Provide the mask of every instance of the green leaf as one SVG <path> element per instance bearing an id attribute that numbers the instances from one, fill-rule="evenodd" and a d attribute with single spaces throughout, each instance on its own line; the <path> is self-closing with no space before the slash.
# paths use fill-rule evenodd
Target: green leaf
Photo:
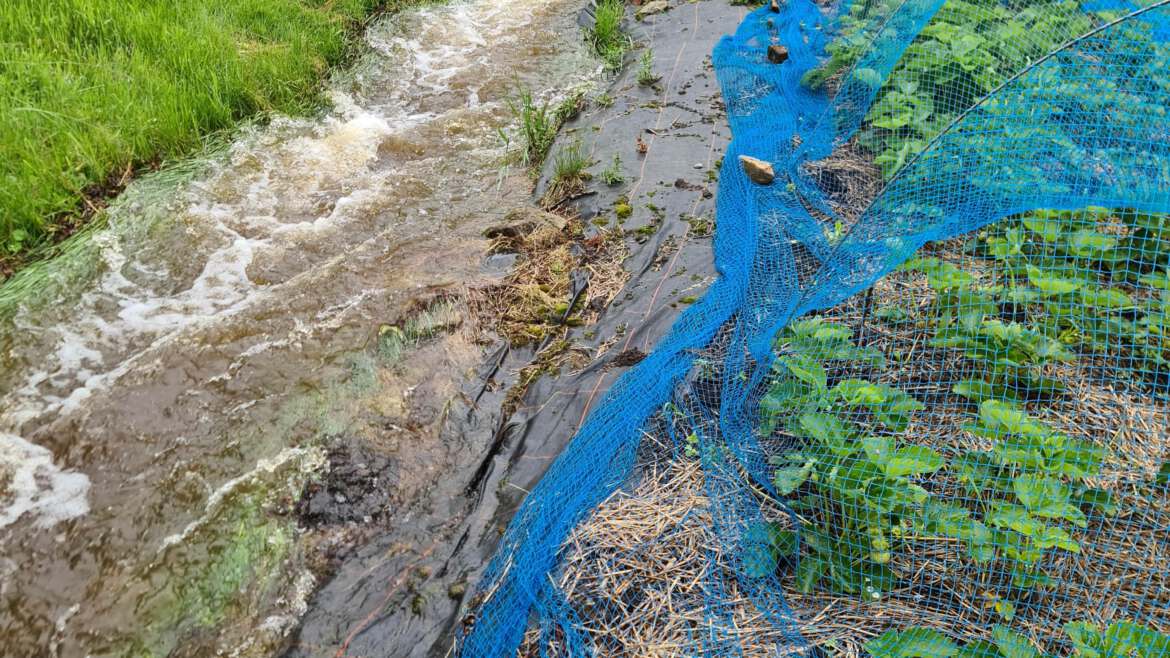
<path id="1" fill-rule="evenodd" d="M 873 314 L 875 318 L 888 324 L 896 326 L 909 322 L 910 318 L 909 314 L 903 309 L 895 305 L 888 305 L 877 308 Z"/>
<path id="2" fill-rule="evenodd" d="M 883 386 L 859 379 L 844 379 L 835 386 L 832 392 L 848 404 L 855 406 L 874 406 L 885 402 L 888 398 L 889 387 Z"/>
<path id="3" fill-rule="evenodd" d="M 1102 650 L 1108 656 L 1126 656 L 1135 653 L 1141 658 L 1164 658 L 1170 651 L 1170 637 L 1161 634 L 1149 628 L 1127 621 L 1112 623 L 1102 636 Z"/>
<path id="4" fill-rule="evenodd" d="M 749 578 L 762 578 L 776 571 L 777 557 L 773 549 L 771 532 L 769 523 L 755 523 L 748 527 L 744 534 L 740 553 L 743 561 L 743 571 Z"/>
<path id="5" fill-rule="evenodd" d="M 993 626 L 992 634 L 993 639 L 1003 658 L 1038 658 L 1038 653 L 1025 637 L 1013 632 L 1004 626 L 997 624 Z"/>
<path id="6" fill-rule="evenodd" d="M 1024 411 L 1013 404 L 997 400 L 986 400 L 980 406 L 980 419 L 989 429 L 998 430 L 1010 434 L 1031 437 L 1046 437 L 1052 433 L 1038 421 L 1034 420 Z"/>
<path id="7" fill-rule="evenodd" d="M 936 630 L 922 627 L 911 627 L 899 632 L 891 629 L 880 636 L 868 642 L 864 646 L 867 652 L 874 658 L 948 658 L 959 653 L 959 647 L 950 639 Z"/>
<path id="8" fill-rule="evenodd" d="M 1078 621 L 1065 623 L 1064 629 L 1075 647 L 1076 655 L 1086 658 L 1101 658 L 1098 649 L 1101 640 L 1098 627 L 1088 622 Z"/>
<path id="9" fill-rule="evenodd" d="M 888 401 L 874 410 L 875 417 L 892 431 L 900 433 L 906 430 L 910 422 L 910 413 L 924 409 L 924 405 L 916 399 L 899 390 L 891 388 L 892 394 Z"/>
<path id="10" fill-rule="evenodd" d="M 829 577 L 840 592 L 861 595 L 863 600 L 874 601 L 881 599 L 884 593 L 890 591 L 897 584 L 897 576 L 884 564 L 879 564 L 858 556 L 863 553 L 861 537 L 854 536 L 834 544 L 833 551 L 827 555 L 829 566 Z"/>
<path id="11" fill-rule="evenodd" d="M 806 435 L 818 441 L 827 447 L 835 454 L 839 456 L 847 456 L 856 451 L 856 446 L 845 423 L 835 416 L 822 413 L 805 413 L 800 417 L 799 424 Z"/>
<path id="12" fill-rule="evenodd" d="M 1080 553 L 1080 546 L 1063 528 L 1045 525 L 1041 530 L 1032 537 L 1033 546 L 1038 549 L 1042 550 L 1050 548 L 1059 548 L 1074 553 Z"/>
<path id="13" fill-rule="evenodd" d="M 881 74 L 871 68 L 855 68 L 850 76 L 859 83 L 871 89 L 877 89 L 881 84 L 883 80 Z"/>
<path id="14" fill-rule="evenodd" d="M 1076 504 L 1083 506 L 1087 506 L 1099 510 L 1103 515 L 1112 516 L 1117 514 L 1119 510 L 1119 506 L 1113 499 L 1112 494 L 1108 491 L 1102 489 L 1088 488 L 1080 493 L 1076 498 Z"/>
<path id="15" fill-rule="evenodd" d="M 780 495 L 789 495 L 801 486 L 808 478 L 812 472 L 816 462 L 815 460 L 808 460 L 803 465 L 795 466 L 788 466 L 776 470 L 773 477 L 776 488 Z"/>
<path id="16" fill-rule="evenodd" d="M 953 392 L 974 402 L 979 403 L 995 397 L 995 391 L 993 385 L 983 380 L 973 380 L 964 380 L 957 383 L 951 388 Z"/>
<path id="17" fill-rule="evenodd" d="M 827 375 L 821 363 L 806 355 L 798 354 L 782 357 L 781 360 L 790 372 L 799 379 L 813 386 L 818 390 L 824 390 L 827 383 Z"/>
<path id="18" fill-rule="evenodd" d="M 1117 238 L 1088 229 L 1082 229 L 1074 233 L 1069 240 L 1069 247 L 1074 254 L 1081 257 L 1090 257 L 1112 249 L 1118 244 Z"/>
<path id="19" fill-rule="evenodd" d="M 809 555 L 801 558 L 797 567 L 796 574 L 796 588 L 798 592 L 806 594 L 811 593 L 817 584 L 824 576 L 828 568 L 828 564 L 819 558 Z"/>
<path id="20" fill-rule="evenodd" d="M 872 463 L 879 466 L 884 466 L 894 452 L 894 439 L 889 437 L 878 437 L 870 436 L 862 439 L 862 446 L 866 454 Z"/>
<path id="21" fill-rule="evenodd" d="M 1027 275 L 1030 283 L 1038 288 L 1044 293 L 1048 295 L 1057 295 L 1070 293 L 1079 289 L 1083 285 L 1079 282 L 1067 279 L 1051 273 L 1047 273 L 1032 265 L 1027 265 Z"/>
<path id="22" fill-rule="evenodd" d="M 850 457 L 843 460 L 843 464 L 830 475 L 829 481 L 838 493 L 851 496 L 861 496 L 865 494 L 868 486 L 883 475 L 881 468 L 868 459 Z"/>
<path id="23" fill-rule="evenodd" d="M 1133 300 L 1122 290 L 1115 288 L 1096 289 L 1082 288 L 1080 292 L 1083 303 L 1087 306 L 1100 309 L 1113 310 L 1135 307 Z"/>
<path id="24" fill-rule="evenodd" d="M 973 276 L 953 265 L 944 262 L 931 271 L 927 272 L 929 286 L 933 289 L 941 291 L 967 287 L 975 281 Z"/>
<path id="25" fill-rule="evenodd" d="M 796 554 L 798 543 L 798 538 L 796 532 L 791 530 L 781 530 L 774 524 L 769 524 L 770 528 L 772 546 L 777 555 L 783 557 L 792 557 Z"/>
<path id="26" fill-rule="evenodd" d="M 1170 290 L 1170 270 L 1160 270 L 1153 273 L 1143 275 L 1139 278 L 1139 282 L 1147 286 L 1162 290 Z"/>
<path id="27" fill-rule="evenodd" d="M 958 474 L 961 481 L 968 483 L 975 493 L 981 493 L 985 489 L 991 489 L 997 492 L 1003 492 L 1010 489 L 1010 481 L 1008 477 L 1001 473 L 1000 465 L 997 461 L 994 453 L 979 451 L 967 451 L 951 462 L 950 468 Z"/>
<path id="28" fill-rule="evenodd" d="M 993 503 L 991 509 L 986 518 L 988 522 L 997 527 L 1010 529 L 1026 537 L 1032 538 L 1042 534 L 1046 527 L 1044 523 L 1032 517 L 1024 507 L 1009 503 Z"/>
<path id="29" fill-rule="evenodd" d="M 957 658 L 1002 658 L 997 647 L 993 644 L 985 640 L 978 640 L 967 644 L 962 647 L 958 653 Z"/>
<path id="30" fill-rule="evenodd" d="M 1071 491 L 1068 486 L 1056 478 L 1031 474 L 1025 474 L 1015 478 L 1013 485 L 1016 496 L 1032 515 L 1044 518 L 1063 518 L 1083 527 L 1087 525 L 1083 512 L 1075 505 L 1069 502 Z"/>
<path id="31" fill-rule="evenodd" d="M 949 537 L 963 541 L 966 545 L 969 554 L 977 563 L 983 563 L 995 557 L 992 532 L 981 522 L 972 518 L 969 511 L 959 506 L 930 500 L 926 500 L 923 509 L 923 520 L 927 530 Z"/>
<path id="32" fill-rule="evenodd" d="M 909 475 L 919 475 L 936 472 L 942 466 L 944 462 L 942 457 L 932 449 L 922 446 L 911 445 L 898 449 L 885 465 L 886 474 L 890 477 L 897 477 Z"/>
<path id="33" fill-rule="evenodd" d="M 1053 456 L 1050 466 L 1052 471 L 1078 479 L 1096 475 L 1104 461 L 1107 450 L 1104 446 L 1100 446 L 1081 440 L 1065 439 L 1063 448 L 1058 454 Z"/>
<path id="34" fill-rule="evenodd" d="M 1054 243 L 1059 241 L 1064 230 L 1064 223 L 1056 218 L 1044 216 L 1025 217 L 1022 222 L 1026 228 L 1035 233 L 1044 241 L 1050 243 Z"/>

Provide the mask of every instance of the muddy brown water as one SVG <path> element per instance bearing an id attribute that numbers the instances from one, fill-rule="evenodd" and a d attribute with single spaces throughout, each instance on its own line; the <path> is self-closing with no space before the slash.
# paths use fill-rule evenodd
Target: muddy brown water
<path id="1" fill-rule="evenodd" d="M 447 511 L 415 511 L 422 497 L 457 500 L 493 437 L 495 416 L 472 413 L 477 406 L 498 406 L 501 390 L 476 390 L 477 371 L 494 353 L 456 298 L 463 288 L 496 274 L 484 264 L 482 229 L 529 200 L 530 182 L 519 168 L 502 166 L 506 152 L 496 131 L 512 122 L 505 101 L 519 83 L 548 98 L 595 77 L 599 69 L 577 38 L 580 0 L 468 0 L 384 18 L 368 28 L 368 54 L 330 84 L 334 109 L 315 119 L 276 118 L 236 139 L 227 151 L 196 166 L 136 183 L 112 209 L 109 227 L 84 237 L 65 257 L 27 271 L 0 291 L 0 655 L 16 657 L 61 656 L 268 655 L 289 645 L 312 592 L 375 529 L 394 525 L 393 542 L 367 549 L 402 563 L 406 580 L 421 576 L 410 569 Z M 335 634 L 343 636 L 363 620 L 342 619 Z"/>

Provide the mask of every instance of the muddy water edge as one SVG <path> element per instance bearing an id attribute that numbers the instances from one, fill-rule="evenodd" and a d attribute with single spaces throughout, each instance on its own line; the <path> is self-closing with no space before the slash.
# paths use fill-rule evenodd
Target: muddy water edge
<path id="1" fill-rule="evenodd" d="M 598 66 L 577 36 L 581 0 L 465 0 L 385 17 L 367 29 L 368 53 L 330 84 L 334 109 L 311 120 L 275 118 L 205 161 L 137 182 L 110 209 L 108 226 L 78 238 L 60 259 L 30 268 L 7 283 L 0 297 L 0 654 L 17 657 L 273 655 L 293 643 L 310 595 L 356 553 L 375 554 L 379 577 L 375 613 L 403 605 L 420 623 L 402 625 L 400 650 L 386 645 L 382 656 L 424 651 L 445 621 L 424 616 L 426 597 L 455 595 L 469 566 L 430 567 L 439 550 L 457 546 L 478 498 L 473 482 L 500 431 L 500 409 L 514 374 L 498 370 L 505 350 L 470 310 L 467 291 L 493 285 L 507 270 L 509 258 L 488 258 L 483 230 L 530 203 L 531 182 L 521 167 L 508 166 L 498 130 L 513 121 L 505 102 L 521 84 L 552 100 L 597 76 Z M 299 646 L 333 655 L 365 620 L 345 617 L 328 636 L 301 637 Z"/>

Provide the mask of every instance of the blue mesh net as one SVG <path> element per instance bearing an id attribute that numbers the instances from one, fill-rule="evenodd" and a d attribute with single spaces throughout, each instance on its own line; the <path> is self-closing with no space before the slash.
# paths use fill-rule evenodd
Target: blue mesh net
<path id="1" fill-rule="evenodd" d="M 734 137 L 721 167 L 715 257 L 721 276 L 648 357 L 621 377 L 518 511 L 480 585 L 457 645 L 463 656 L 748 656 L 799 653 L 890 656 L 1166 655 L 1170 650 L 1170 409 L 1170 120 L 1170 1 L 859 0 L 831 8 L 790 0 L 776 12 L 761 7 L 715 49 L 714 59 Z M 784 45 L 787 57 L 767 56 L 772 45 Z"/>

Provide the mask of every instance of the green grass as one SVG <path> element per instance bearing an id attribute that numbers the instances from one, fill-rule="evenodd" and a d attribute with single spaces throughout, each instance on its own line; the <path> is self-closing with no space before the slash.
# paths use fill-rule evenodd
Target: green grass
<path id="1" fill-rule="evenodd" d="M 0 196 L 0 260 L 54 241 L 77 226 L 83 195 L 98 193 L 112 180 L 147 163 L 177 158 L 200 149 L 209 135 L 264 112 L 305 113 L 320 106 L 321 78 L 328 67 L 346 57 L 348 37 L 375 9 L 395 10 L 420 0 L 180 0 L 155 1 L 95 0 L 43 0 L 0 3 Z"/>
<path id="2" fill-rule="evenodd" d="M 531 168 L 538 168 L 544 161 L 555 138 L 560 122 L 556 111 L 550 109 L 548 102 L 537 103 L 530 89 L 521 87 L 515 97 L 508 100 L 509 109 L 519 125 L 522 147 L 521 156 L 523 163 Z M 506 141 L 508 136 L 501 132 Z"/>
<path id="3" fill-rule="evenodd" d="M 544 162 L 561 126 L 578 115 L 587 105 L 585 88 L 573 89 L 553 108 L 547 100 L 538 104 L 529 88 L 519 87 L 514 96 L 507 101 L 511 114 L 518 125 L 520 148 L 520 158 L 533 176 L 537 175 Z M 507 131 L 500 129 L 500 134 L 506 144 L 511 142 Z"/>
<path id="4" fill-rule="evenodd" d="M 615 152 L 612 162 L 604 169 L 599 174 L 601 181 L 610 186 L 614 186 L 624 183 L 626 179 L 622 169 L 622 165 L 620 155 Z"/>
<path id="5" fill-rule="evenodd" d="M 554 159 L 554 180 L 561 180 L 578 179 L 586 177 L 585 170 L 590 164 L 588 157 L 584 154 L 581 142 L 575 141 L 557 153 Z"/>
<path id="6" fill-rule="evenodd" d="M 645 49 L 641 55 L 639 69 L 637 73 L 637 81 L 640 86 L 651 86 L 658 82 L 659 76 L 655 75 L 653 69 L 653 51 L 650 49 Z"/>
<path id="7" fill-rule="evenodd" d="M 554 156 L 553 165 L 553 174 L 545 193 L 542 198 L 541 205 L 547 209 L 555 208 L 565 201 L 578 195 L 584 191 L 584 185 L 591 177 L 587 169 L 592 163 L 588 156 L 583 150 L 583 144 L 578 140 L 564 147 Z"/>
<path id="8" fill-rule="evenodd" d="M 595 13 L 595 24 L 589 33 L 588 38 L 596 53 L 604 62 L 608 70 L 614 71 L 621 68 L 626 53 L 631 47 L 631 39 L 622 29 L 622 23 L 625 13 L 625 6 L 623 0 L 602 0 L 598 3 Z"/>

